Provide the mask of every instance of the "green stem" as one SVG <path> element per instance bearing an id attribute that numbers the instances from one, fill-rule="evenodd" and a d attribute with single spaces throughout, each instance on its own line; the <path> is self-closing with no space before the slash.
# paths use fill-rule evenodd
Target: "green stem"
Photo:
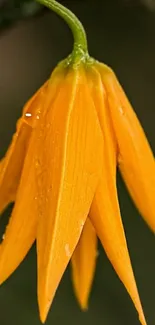
<path id="1" fill-rule="evenodd" d="M 63 18 L 68 25 L 72 32 L 74 40 L 74 44 L 73 49 L 71 56 L 72 61 L 76 62 L 77 61 L 83 60 L 87 58 L 88 58 L 87 40 L 85 31 L 81 23 L 77 17 L 68 9 L 54 0 L 35 0 L 37 1 L 55 12 L 61 17 Z"/>

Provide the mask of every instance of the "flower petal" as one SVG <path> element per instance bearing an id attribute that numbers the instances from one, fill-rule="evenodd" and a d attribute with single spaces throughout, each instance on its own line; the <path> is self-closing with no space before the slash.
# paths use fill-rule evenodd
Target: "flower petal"
<path id="1" fill-rule="evenodd" d="M 88 91 L 87 85 L 83 73 L 78 70 L 69 70 L 68 74 L 54 104 L 45 114 L 44 119 L 38 140 L 38 186 L 39 190 L 38 199 L 40 202 L 40 210 L 38 231 L 37 238 L 38 272 L 38 296 L 41 320 L 44 322 L 53 299 L 56 290 L 79 239 L 82 230 L 80 225 L 85 222 L 97 184 L 100 172 L 102 161 L 102 137 L 96 113 Z"/>
<path id="2" fill-rule="evenodd" d="M 102 124 L 104 137 L 104 161 L 102 175 L 91 207 L 89 215 L 97 234 L 101 241 L 107 255 L 119 277 L 125 286 L 134 303 L 139 315 L 140 320 L 142 325 L 146 325 L 145 318 L 142 309 L 133 273 L 127 246 L 123 227 L 120 214 L 117 196 L 116 181 L 116 144 L 114 140 L 113 131 L 109 115 L 109 108 L 107 105 L 106 99 L 103 95 L 102 85 L 98 82 L 96 86 L 98 90 L 94 96 L 94 101 L 95 99 L 97 109 L 103 111 L 103 119 L 99 121 Z"/>
<path id="3" fill-rule="evenodd" d="M 9 203 L 15 201 L 17 191 L 21 175 L 25 157 L 26 155 L 29 142 L 31 134 L 32 134 L 32 130 L 39 116 L 39 114 L 41 99 L 46 88 L 46 83 L 28 102 L 24 107 L 23 113 L 22 117 L 18 120 L 17 125 L 17 130 L 13 137 L 12 141 L 7 152 L 5 157 L 3 159 L 0 164 L 0 214 Z"/>
<path id="4" fill-rule="evenodd" d="M 0 283 L 7 279 L 11 274 L 18 266 L 24 258 L 27 253 L 32 245 L 36 237 L 38 218 L 38 209 L 37 188 L 36 171 L 37 167 L 36 152 L 36 145 L 38 137 L 38 132 L 39 126 L 42 122 L 42 111 L 46 108 L 50 98 L 50 102 L 54 101 L 57 92 L 61 84 L 62 78 L 63 80 L 63 76 L 61 73 L 61 79 L 58 73 L 54 71 L 53 74 L 52 81 L 49 81 L 47 87 L 49 87 L 48 96 L 42 97 L 39 102 L 40 112 L 38 110 L 37 114 L 40 114 L 39 119 L 36 118 L 36 124 L 32 133 L 29 144 L 24 164 L 20 182 L 17 193 L 15 205 L 5 233 L 5 237 L 0 247 Z"/>
<path id="5" fill-rule="evenodd" d="M 104 69 L 100 69 L 101 71 L 103 83 L 108 94 L 109 108 L 119 147 L 119 153 L 118 162 L 120 170 L 130 193 L 138 209 L 154 233 L 155 231 L 155 161 L 146 137 L 134 111 L 133 110 L 128 100 L 116 78 L 113 72 L 104 73 Z"/>
<path id="6" fill-rule="evenodd" d="M 79 241 L 76 247 L 71 260 L 72 268 L 72 276 L 75 293 L 80 305 L 83 310 L 87 309 L 88 303 L 88 299 L 91 288 L 94 275 L 95 271 L 97 254 L 97 237 L 93 226 L 88 218 L 83 228 L 83 230 Z"/>
<path id="7" fill-rule="evenodd" d="M 37 200 L 35 200 L 36 192 L 36 183 L 34 171 L 34 167 L 32 161 L 34 146 L 35 145 L 31 138 L 22 174 L 16 198 L 16 202 L 10 218 L 9 223 L 6 229 L 5 234 L 4 240 L 0 246 L 0 283 L 4 282 L 18 266 L 24 258 L 27 253 L 32 245 L 36 237 L 37 215 Z"/>

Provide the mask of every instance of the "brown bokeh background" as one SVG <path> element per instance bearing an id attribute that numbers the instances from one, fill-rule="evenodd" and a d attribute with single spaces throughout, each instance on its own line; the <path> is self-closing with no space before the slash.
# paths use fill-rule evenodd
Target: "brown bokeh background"
<path id="1" fill-rule="evenodd" d="M 145 130 L 153 150 L 155 151 L 155 12 L 151 12 L 142 6 L 129 5 L 128 1 L 85 0 L 85 1 L 72 0 L 63 2 L 78 15 L 85 27 L 88 35 L 89 49 L 92 56 L 108 64 L 115 70 L 133 105 Z M 14 25 L 0 34 L 0 157 L 4 154 L 14 132 L 16 120 L 20 116 L 23 104 L 48 77 L 55 65 L 69 53 L 72 47 L 72 37 L 64 22 L 53 13 L 44 11 L 42 15 Z M 139 325 L 136 312 L 130 299 L 121 283 L 115 274 L 103 250 L 99 247 L 100 253 L 98 259 L 96 273 L 90 298 L 89 310 L 85 313 L 81 312 L 74 296 L 70 279 L 70 268 L 65 274 L 58 290 L 46 324 L 61 325 L 73 324 L 78 325 Z M 134 270 L 142 302 L 146 316 L 149 325 L 155 325 L 155 238 L 138 214 L 129 197 L 120 178 L 118 181 L 119 195 L 123 220 Z M 35 246 L 31 251 L 16 272 L 11 276 L 9 280 L 0 287 L 0 325 L 39 325 L 36 289 L 36 265 Z M 0 220 L 1 234 L 3 233 L 9 215 L 11 211 L 11 206 Z"/>

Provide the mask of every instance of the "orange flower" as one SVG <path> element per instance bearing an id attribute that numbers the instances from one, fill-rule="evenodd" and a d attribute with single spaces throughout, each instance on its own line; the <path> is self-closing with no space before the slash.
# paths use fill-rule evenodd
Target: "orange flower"
<path id="1" fill-rule="evenodd" d="M 104 65 L 95 62 L 89 65 L 81 64 L 77 67 L 58 67 L 53 73 L 51 78 L 34 96 L 26 105 L 10 147 L 1 164 L 0 185 L 0 207 L 2 211 L 11 200 L 16 202 L 0 248 L 0 283 L 7 279 L 21 262 L 36 239 L 37 243 L 38 287 L 38 299 L 41 319 L 44 323 L 57 288 L 70 259 L 72 263 L 72 276 L 76 295 L 82 308 L 86 309 L 96 264 L 97 236 L 99 237 L 109 259 L 132 299 L 137 310 L 142 325 L 146 325 L 132 269 L 120 214 L 116 184 L 116 168 L 118 164 L 124 179 L 138 208 L 154 232 L 155 228 L 155 212 L 154 208 L 155 186 L 155 166 L 154 159 L 142 129 L 115 76 L 111 69 Z"/>

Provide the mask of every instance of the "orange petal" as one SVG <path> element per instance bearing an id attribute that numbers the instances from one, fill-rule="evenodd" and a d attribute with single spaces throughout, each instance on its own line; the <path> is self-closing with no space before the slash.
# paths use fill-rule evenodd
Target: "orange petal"
<path id="1" fill-rule="evenodd" d="M 57 98 L 55 102 L 44 116 L 44 120 L 38 141 L 38 173 L 40 210 L 38 231 L 37 238 L 38 272 L 38 296 L 41 320 L 44 322 L 53 299 L 56 290 L 63 274 L 79 239 L 82 229 L 81 224 L 85 222 L 97 184 L 101 167 L 102 149 L 102 138 L 96 113 L 92 102 L 89 93 L 84 75 L 77 70 L 69 70 L 68 74 Z"/>
<path id="2" fill-rule="evenodd" d="M 7 205 L 15 200 L 16 194 L 20 179 L 22 171 L 24 160 L 26 155 L 30 137 L 32 133 L 32 129 L 34 126 L 39 116 L 40 105 L 43 94 L 46 88 L 46 83 L 28 102 L 24 107 L 23 114 L 17 123 L 17 130 L 13 137 L 12 141 L 6 154 L 6 155 L 1 162 L 0 167 L 0 214 L 4 210 Z"/>
<path id="3" fill-rule="evenodd" d="M 42 125 L 42 111 L 44 110 L 45 102 L 47 105 L 49 97 L 46 101 L 46 95 L 45 98 L 43 96 L 39 104 L 41 111 L 37 113 L 40 114 L 40 119 L 36 119 L 36 123 L 34 131 L 31 136 L 24 164 L 20 182 L 17 193 L 15 205 L 5 233 L 5 237 L 0 247 L 0 283 L 7 279 L 11 273 L 15 270 L 24 258 L 27 253 L 32 245 L 36 237 L 38 217 L 38 208 L 37 189 L 36 170 L 37 166 L 36 153 L 36 145 L 39 135 L 37 131 L 39 128 L 39 133 L 40 131 L 39 125 Z M 48 91 L 48 98 L 50 92 L 51 103 L 54 99 L 58 88 L 59 88 L 61 79 L 58 75 L 58 78 L 54 77 L 53 82 L 49 82 L 48 85 L 50 91 Z"/>
<path id="4" fill-rule="evenodd" d="M 111 71 L 107 73 L 104 72 L 104 68 L 100 69 L 104 85 L 108 94 L 109 107 L 113 124 L 119 147 L 119 154 L 118 161 L 119 167 L 129 191 L 138 209 L 154 233 L 155 231 L 155 161 L 146 137 L 136 115 L 115 76 Z"/>
<path id="5" fill-rule="evenodd" d="M 37 200 L 35 200 L 36 192 L 36 184 L 34 171 L 34 167 L 32 161 L 32 157 L 35 145 L 31 137 L 29 147 L 25 162 L 23 169 L 22 175 L 17 194 L 16 201 L 12 214 L 10 218 L 9 223 L 6 229 L 4 240 L 0 246 L 0 283 L 6 280 L 11 274 L 18 266 L 24 258 L 28 251 L 32 245 L 36 237 L 37 215 Z"/>
<path id="6" fill-rule="evenodd" d="M 72 276 L 75 293 L 80 305 L 83 310 L 87 309 L 88 305 L 88 299 L 91 288 L 95 270 L 97 254 L 97 237 L 94 228 L 91 223 L 89 219 L 87 219 L 85 224 L 79 241 L 74 252 L 71 260 L 72 264 Z"/>
<path id="7" fill-rule="evenodd" d="M 100 121 L 103 127 L 104 139 L 104 157 L 103 172 L 91 208 L 89 216 L 102 243 L 107 255 L 119 277 L 125 286 L 134 303 L 139 315 L 140 320 L 142 325 L 146 325 L 145 318 L 142 309 L 136 285 L 133 273 L 129 255 L 122 223 L 119 208 L 117 196 L 116 181 L 116 146 L 113 135 L 113 131 L 109 117 L 109 108 L 107 105 L 103 90 L 101 82 L 98 81 L 96 96 L 94 96 L 97 109 L 103 111 L 103 120 Z"/>

